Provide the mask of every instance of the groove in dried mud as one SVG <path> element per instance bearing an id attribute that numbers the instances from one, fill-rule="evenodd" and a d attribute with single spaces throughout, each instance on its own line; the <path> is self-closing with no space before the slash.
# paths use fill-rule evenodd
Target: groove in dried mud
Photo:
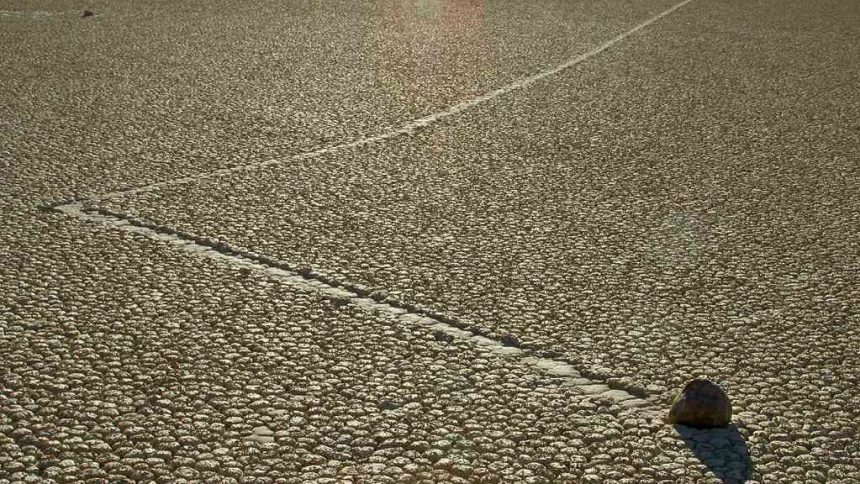
<path id="1" fill-rule="evenodd" d="M 683 0 L 678 3 L 637 24 L 629 29 L 587 51 L 556 65 L 493 90 L 417 119 L 410 120 L 400 126 L 381 133 L 332 145 L 324 146 L 315 150 L 296 154 L 279 156 L 271 159 L 232 166 L 134 187 L 126 188 L 96 195 L 87 198 L 83 197 L 45 203 L 55 208 L 66 203 L 93 201 L 101 201 L 123 196 L 149 192 L 164 187 L 182 185 L 202 180 L 227 176 L 280 164 L 293 160 L 300 160 L 318 157 L 330 153 L 372 144 L 411 133 L 511 92 L 519 90 L 580 64 L 598 55 L 631 36 L 664 18 L 695 0 Z"/>
<path id="2" fill-rule="evenodd" d="M 328 153 L 378 142 L 413 132 L 495 98 L 525 87 L 588 60 L 695 0 L 684 0 L 587 51 L 560 64 L 427 116 L 407 122 L 402 126 L 383 133 L 304 153 L 245 164 L 105 193 L 87 198 L 77 198 L 51 201 L 40 205 L 39 210 L 56 211 L 84 220 L 166 241 L 187 251 L 220 260 L 233 265 L 262 271 L 283 282 L 374 311 L 391 314 L 405 323 L 425 325 L 433 330 L 440 341 L 464 341 L 483 346 L 498 354 L 517 356 L 522 363 L 542 370 L 580 388 L 583 392 L 604 395 L 626 407 L 652 407 L 658 396 L 649 398 L 641 388 L 604 376 L 581 365 L 577 368 L 570 363 L 559 358 L 556 352 L 521 344 L 516 337 L 510 335 L 492 336 L 487 329 L 463 321 L 458 318 L 388 297 L 379 291 L 373 291 L 308 268 L 301 268 L 219 241 L 181 232 L 171 228 L 100 208 L 91 208 L 85 204 L 123 196 L 152 191 L 162 187 L 180 185 L 278 164 L 295 159 L 313 158 Z"/>
<path id="3" fill-rule="evenodd" d="M 561 358 L 544 356 L 548 353 L 540 349 L 522 345 L 517 338 L 509 336 L 492 337 L 484 330 L 450 315 L 441 314 L 385 296 L 378 291 L 371 291 L 361 286 L 337 279 L 312 269 L 298 268 L 288 263 L 222 242 L 186 233 L 124 214 L 116 213 L 100 208 L 89 208 L 80 203 L 67 203 L 46 208 L 98 225 L 143 235 L 149 238 L 166 242 L 182 250 L 238 267 L 262 272 L 282 283 L 307 291 L 311 291 L 343 304 L 353 304 L 363 309 L 398 319 L 401 323 L 420 325 L 432 330 L 438 340 L 446 342 L 466 342 L 480 346 L 498 355 L 517 358 L 521 364 L 537 369 L 585 393 L 597 395 L 610 399 L 624 408 L 637 408 L 657 419 L 655 396 L 650 398 L 640 390 L 601 378 L 587 368 L 576 366 Z"/>

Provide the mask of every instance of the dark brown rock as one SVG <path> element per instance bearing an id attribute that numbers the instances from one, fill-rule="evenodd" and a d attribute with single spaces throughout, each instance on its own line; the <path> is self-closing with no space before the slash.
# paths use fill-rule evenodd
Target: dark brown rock
<path id="1" fill-rule="evenodd" d="M 721 387 L 714 382 L 704 379 L 696 379 L 687 383 L 683 390 L 674 400 L 667 419 L 668 423 L 685 425 L 698 428 L 706 428 L 727 427 L 731 419 L 732 409 L 730 401 Z"/>

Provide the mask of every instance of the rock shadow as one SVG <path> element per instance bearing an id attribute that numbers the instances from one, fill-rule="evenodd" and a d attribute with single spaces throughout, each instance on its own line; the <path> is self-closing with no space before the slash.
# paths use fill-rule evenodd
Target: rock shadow
<path id="1" fill-rule="evenodd" d="M 748 447 L 746 442 L 735 424 L 730 424 L 727 428 L 705 429 L 699 429 L 681 425 L 674 425 L 675 430 L 694 454 L 714 475 L 725 483 L 743 483 L 750 479 L 753 471 L 753 465 Z"/>

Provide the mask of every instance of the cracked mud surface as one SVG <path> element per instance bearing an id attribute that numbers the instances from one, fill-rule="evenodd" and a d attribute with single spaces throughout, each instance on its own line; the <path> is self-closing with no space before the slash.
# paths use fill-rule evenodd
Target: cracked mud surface
<path id="1" fill-rule="evenodd" d="M 858 264 L 858 97 L 849 87 L 857 82 L 855 31 L 849 24 L 859 12 L 845 2 L 834 2 L 800 22 L 804 7 L 795 2 L 789 10 L 772 1 L 754 16 L 741 4 L 696 4 L 602 57 L 513 96 L 502 98 L 408 137 L 219 180 L 209 180 L 108 202 L 104 206 L 270 255 L 388 293 L 392 298 L 458 315 L 498 336 L 513 334 L 528 345 L 553 349 L 654 393 L 668 395 L 690 377 L 705 374 L 721 380 L 772 456 L 786 451 L 786 460 L 766 458 L 766 468 L 787 478 L 809 461 L 847 466 L 856 476 L 858 404 Z M 826 421 L 840 428 L 830 437 L 818 427 Z"/>
<path id="2" fill-rule="evenodd" d="M 60 13 L 51 2 L 6 2 L 0 20 L 0 256 L 0 482 L 112 482 L 126 480 L 249 482 L 367 481 L 572 482 L 856 482 L 860 477 L 858 355 L 860 343 L 858 125 L 858 7 L 851 1 L 696 1 L 580 66 L 407 135 L 344 151 L 99 202 L 98 206 L 206 239 L 211 246 L 245 249 L 364 288 L 378 299 L 449 316 L 490 338 L 572 362 L 611 384 L 666 399 L 688 378 L 704 374 L 721 380 L 734 402 L 736 427 L 715 432 L 668 427 L 612 398 L 566 383 L 550 365 L 526 364 L 444 332 L 298 289 L 260 271 L 238 268 L 145 236 L 35 208 L 45 201 L 92 195 L 291 154 L 372 135 L 564 61 L 668 7 L 671 2 L 433 2 L 365 2 L 335 9 L 328 2 L 244 2 L 162 4 L 66 3 Z M 85 8 L 97 12 L 91 19 L 65 13 Z"/>
<path id="3" fill-rule="evenodd" d="M 160 242 L 166 242 L 179 250 L 218 261 L 242 272 L 256 271 L 264 273 L 270 278 L 283 284 L 330 299 L 335 306 L 355 305 L 374 314 L 381 313 L 395 318 L 406 324 L 422 326 L 433 331 L 434 339 L 444 343 L 467 343 L 477 345 L 496 354 L 517 358 L 519 363 L 557 377 L 561 384 L 576 387 L 584 393 L 620 403 L 622 408 L 639 408 L 651 418 L 662 418 L 660 410 L 655 407 L 655 398 L 638 388 L 625 386 L 622 382 L 611 379 L 560 359 L 558 354 L 525 348 L 517 341 L 510 338 L 488 338 L 480 329 L 443 314 L 434 313 L 408 304 L 400 304 L 377 291 L 369 293 L 363 289 L 335 281 L 321 273 L 294 268 L 263 255 L 244 251 L 224 244 L 176 232 L 169 228 L 150 225 L 99 211 L 86 210 L 83 204 L 72 203 L 59 206 L 53 210 L 81 221 L 141 235 Z"/>
<path id="4" fill-rule="evenodd" d="M 2 154 L 19 162 L 3 167 L 17 194 L 54 193 L 64 196 L 91 195 L 105 191 L 305 151 L 365 136 L 441 109 L 572 57 L 675 3 L 668 0 L 648 0 L 621 5 L 609 0 L 570 3 L 560 0 L 533 2 L 510 1 L 422 2 L 380 1 L 354 2 L 266 1 L 240 2 L 223 0 L 202 2 L 63 2 L 62 12 L 93 10 L 97 16 L 84 19 L 74 15 L 38 16 L 38 21 L 22 15 L 0 16 L 0 42 L 5 48 L 0 63 L 0 121 L 6 141 Z M 55 2 L 17 1 L 3 4 L 7 11 L 49 12 L 58 8 Z M 42 173 L 34 178 L 31 169 L 37 165 Z"/>
<path id="5" fill-rule="evenodd" d="M 478 345 L 440 342 L 428 328 L 406 325 L 392 317 L 374 316 L 355 305 L 342 305 L 272 280 L 265 273 L 242 270 L 172 249 L 168 243 L 89 224 L 59 214 L 41 215 L 22 210 L 4 219 L 3 243 L 12 249 L 16 278 L 3 280 L 0 349 L 3 355 L 0 387 L 0 480 L 75 482 L 85 479 L 170 480 L 280 478 L 282 483 L 357 476 L 387 483 L 408 473 L 418 480 L 457 482 L 491 482 L 521 480 L 626 478 L 640 481 L 657 477 L 700 476 L 709 471 L 672 430 L 602 396 L 587 395 L 552 375 L 527 368 Z M 725 463 L 727 476 L 746 464 L 740 453 Z M 738 435 L 727 434 L 721 445 L 736 449 Z"/>

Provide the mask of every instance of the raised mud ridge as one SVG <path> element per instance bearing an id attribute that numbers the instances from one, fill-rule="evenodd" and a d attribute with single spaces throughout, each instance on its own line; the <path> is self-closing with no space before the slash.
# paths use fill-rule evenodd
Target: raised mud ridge
<path id="1" fill-rule="evenodd" d="M 401 302 L 377 291 L 371 292 L 357 285 L 337 280 L 325 274 L 309 269 L 300 269 L 281 261 L 221 242 L 185 233 L 123 214 L 114 213 L 100 208 L 90 208 L 78 202 L 45 207 L 98 225 L 143 235 L 152 239 L 163 241 L 187 252 L 217 260 L 235 267 L 259 271 L 280 282 L 302 290 L 315 292 L 340 304 L 352 304 L 365 310 L 397 319 L 403 324 L 420 325 L 432 330 L 437 340 L 449 342 L 460 341 L 480 346 L 498 355 L 515 358 L 523 365 L 537 369 L 587 394 L 596 395 L 610 400 L 624 408 L 637 408 L 655 418 L 659 418 L 656 402 L 658 396 L 649 397 L 641 391 L 595 375 L 586 368 L 579 368 L 560 358 L 545 356 L 541 349 L 524 347 L 515 337 L 492 338 L 471 325 L 449 315 L 439 314 L 427 309 Z"/>

